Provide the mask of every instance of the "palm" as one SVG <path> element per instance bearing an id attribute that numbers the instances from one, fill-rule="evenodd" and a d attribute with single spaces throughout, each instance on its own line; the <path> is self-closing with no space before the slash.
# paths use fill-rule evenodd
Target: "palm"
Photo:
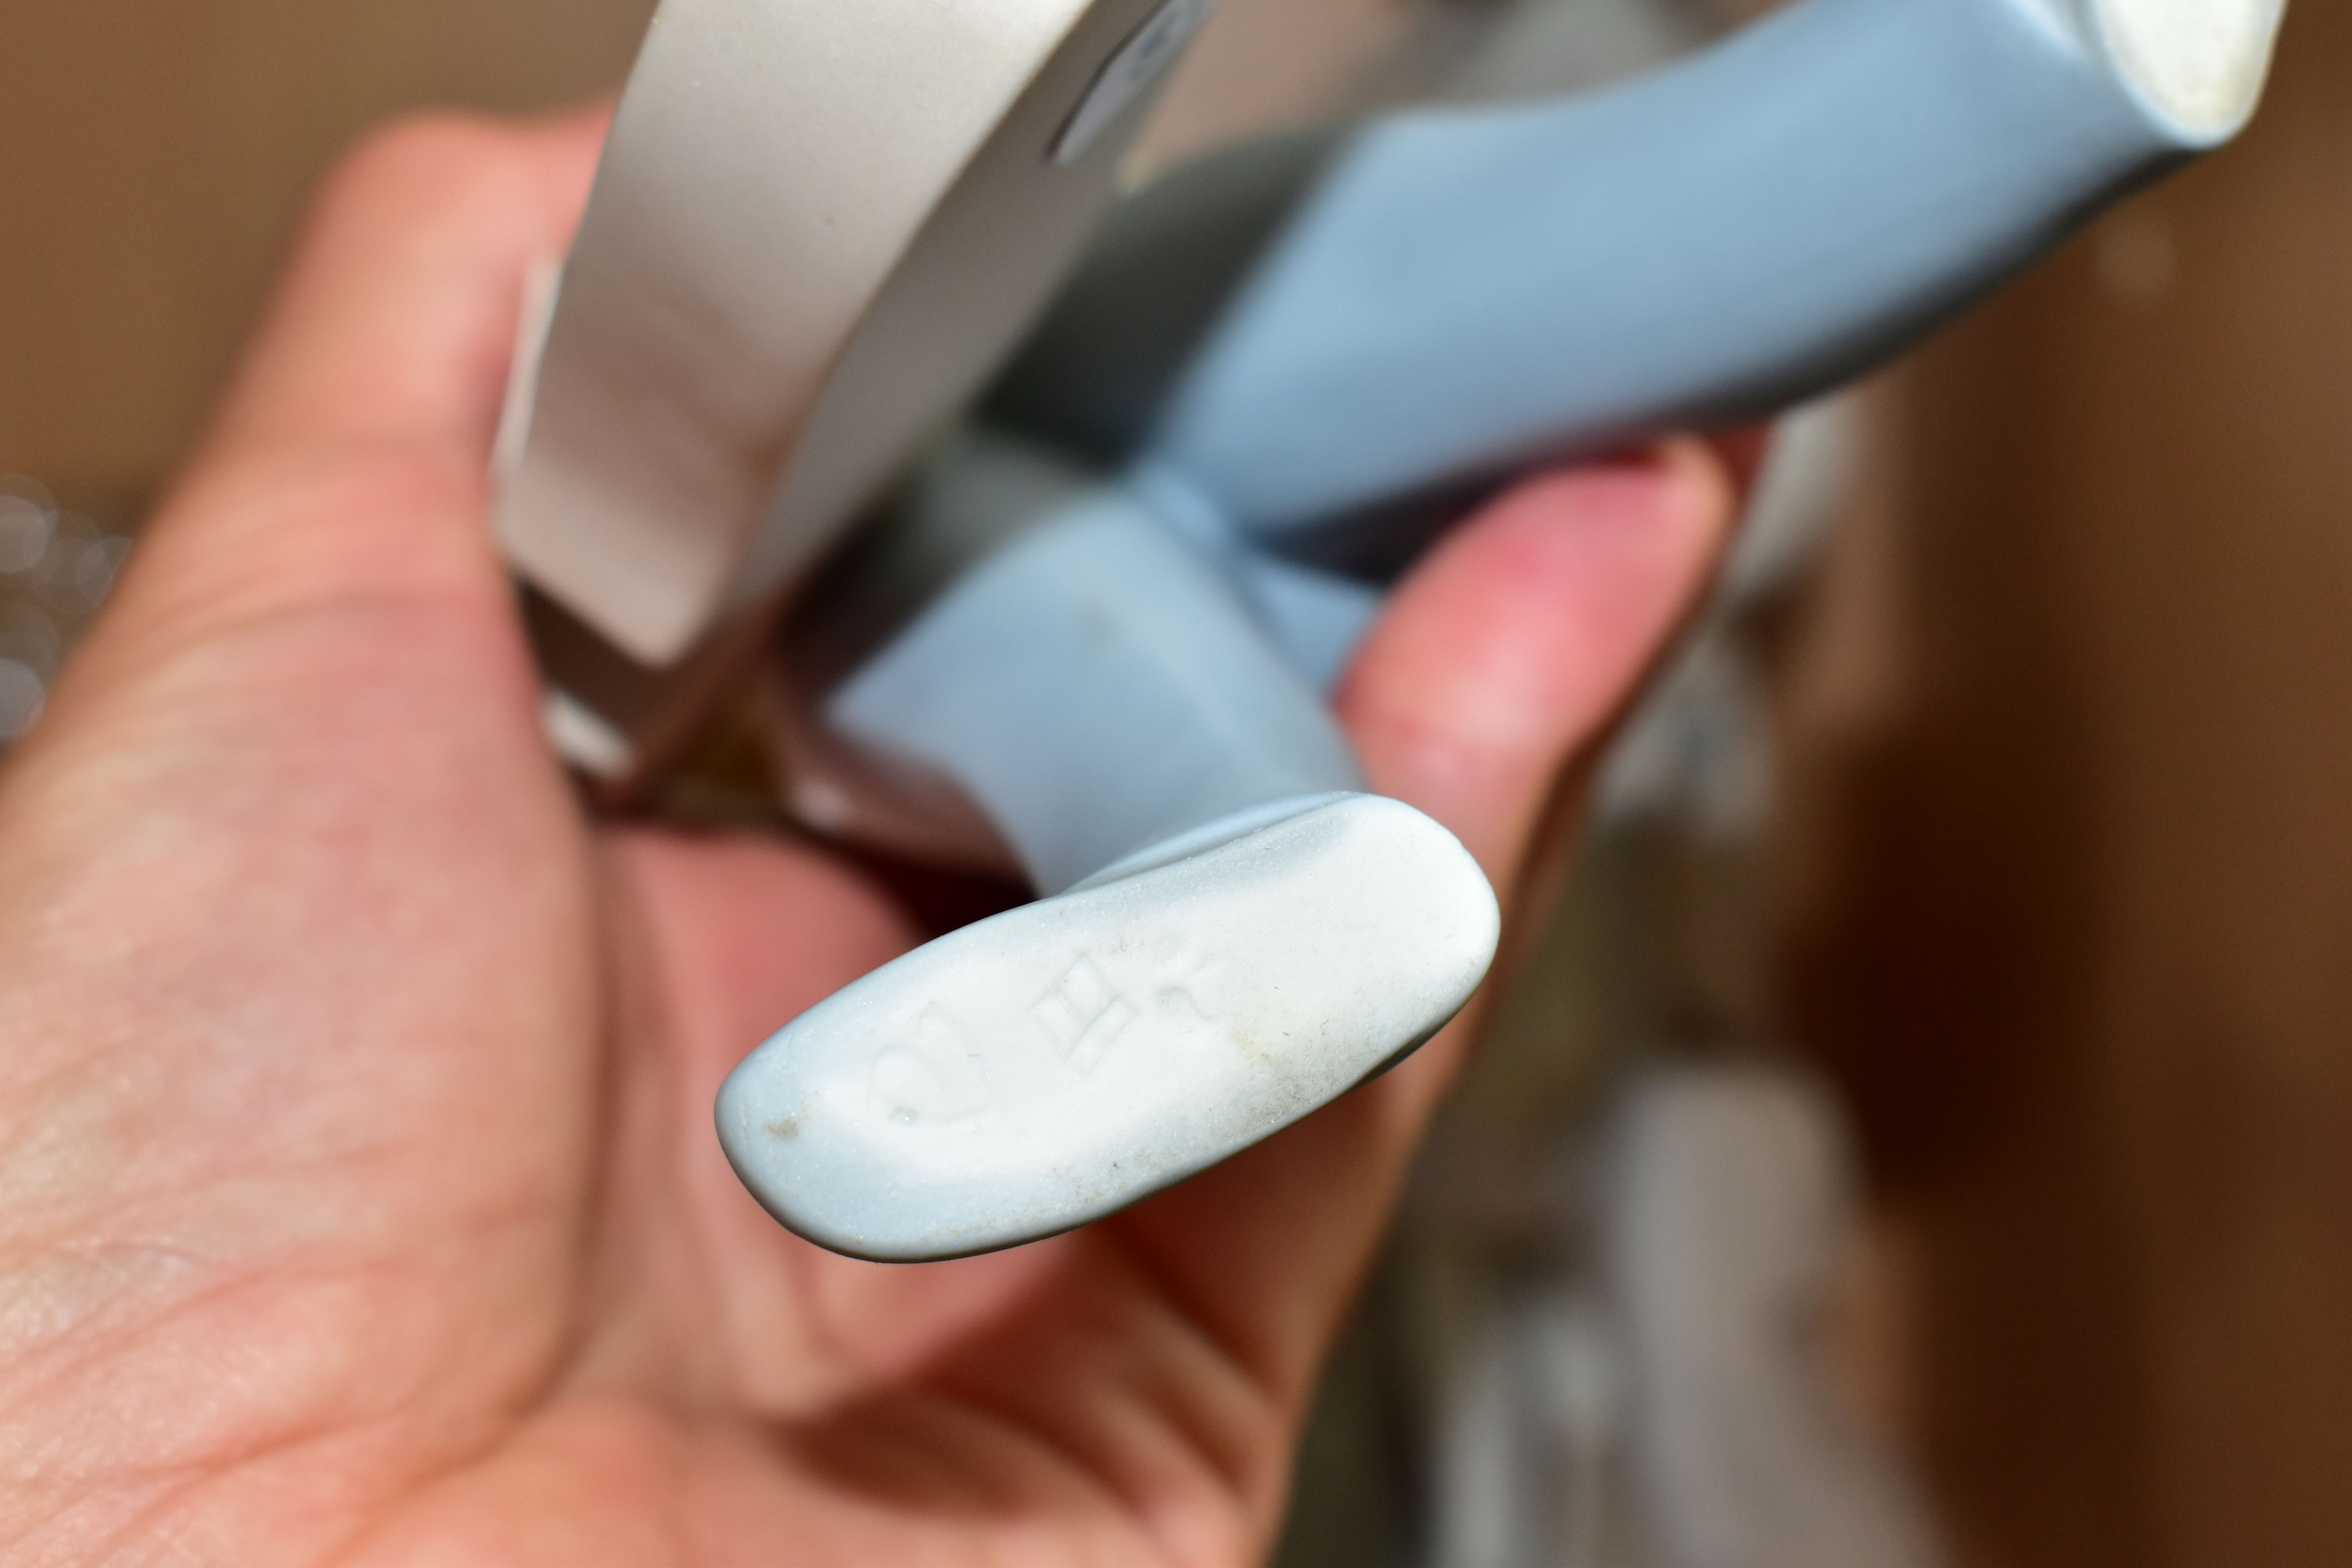
<path id="1" fill-rule="evenodd" d="M 591 827 L 543 748 L 527 659 L 486 534 L 483 463 L 523 265 L 577 214 L 597 128 L 579 122 L 523 134 L 444 127 L 386 142 L 342 180 L 210 449 L 159 523 L 40 735 L 0 788 L 0 1541 L 33 1553 L 428 1563 L 1246 1561 L 1269 1539 L 1303 1395 L 1454 1047 L 1444 1045 L 1279 1139 L 1108 1224 L 1010 1255 L 909 1269 L 824 1255 L 776 1228 L 725 1169 L 708 1120 L 719 1079 L 760 1037 L 911 940 L 886 896 L 814 848 Z M 1404 590 L 1344 700 L 1374 779 L 1446 821 L 1507 880 L 1559 768 L 1607 717 L 1685 600 L 1715 542 L 1723 500 L 1712 470 L 1691 454 L 1507 503 Z"/>

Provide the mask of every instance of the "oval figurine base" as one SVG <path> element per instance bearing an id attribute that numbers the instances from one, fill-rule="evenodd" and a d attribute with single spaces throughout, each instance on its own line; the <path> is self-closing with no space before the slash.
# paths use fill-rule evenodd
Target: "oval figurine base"
<path id="1" fill-rule="evenodd" d="M 1427 1041 L 1465 1005 L 1490 966 L 1500 931 L 1497 901 L 1475 861 L 1444 828 L 1412 808 L 1381 797 L 1353 795 L 1302 798 L 1289 815 L 1250 812 L 1223 839 L 1192 837 L 1174 860 L 1139 855 L 1133 868 L 934 940 L 809 1010 L 737 1068 L 717 1102 L 719 1136 L 739 1176 L 778 1220 L 834 1251 L 884 1262 L 939 1259 L 1018 1246 L 1100 1218 L 1223 1160 L 1322 1107 Z"/>

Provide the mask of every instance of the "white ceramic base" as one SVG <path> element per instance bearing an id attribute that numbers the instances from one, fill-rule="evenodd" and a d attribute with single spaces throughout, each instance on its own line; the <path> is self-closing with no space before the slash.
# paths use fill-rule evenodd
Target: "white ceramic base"
<path id="1" fill-rule="evenodd" d="M 1476 863 L 1445 829 L 1407 806 L 1376 796 L 1312 797 L 1272 822 L 1263 812 L 1171 864 L 1139 856 L 1134 872 L 1029 905 L 939 939 L 824 1001 L 756 1051 L 729 1079 L 717 1104 L 719 1138 L 739 1175 L 780 1222 L 828 1248 L 877 1260 L 916 1261 L 991 1250 L 1054 1234 L 1109 1214 L 1243 1150 L 1335 1099 L 1428 1039 L 1464 1006 L 1489 967 L 1500 930 L 1496 900 Z"/>

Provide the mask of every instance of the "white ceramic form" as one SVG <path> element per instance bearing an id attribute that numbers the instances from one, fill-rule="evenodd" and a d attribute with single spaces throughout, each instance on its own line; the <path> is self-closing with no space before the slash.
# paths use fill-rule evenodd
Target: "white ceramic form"
<path id="1" fill-rule="evenodd" d="M 1394 573 L 1467 500 L 1534 464 L 1684 426 L 1766 416 L 1878 363 L 2036 258 L 2104 205 L 2228 139 L 2252 111 L 2279 16 L 2275 0 L 1803 0 L 1690 61 L 1621 89 L 1560 101 L 1431 110 L 1210 161 L 1127 203 L 962 438 L 931 458 L 895 513 L 812 591 L 784 647 L 799 802 L 817 820 L 924 855 L 1015 862 L 1046 898 L 909 954 L 795 1021 L 738 1069 L 719 1104 L 719 1137 L 750 1187 L 786 1225 L 841 1251 L 908 1260 L 1011 1245 L 1108 1214 L 1295 1121 L 1428 1037 L 1469 997 L 1495 951 L 1494 897 L 1462 847 L 1418 813 L 1369 795 L 1318 694 Z M 636 768 L 659 725 L 567 685 L 567 672 L 632 667 L 644 713 L 692 708 L 703 660 L 788 586 L 1003 356 L 1074 250 L 1157 65 L 1199 16 L 1192 0 L 968 1 L 668 0 L 625 107 L 537 368 L 520 378 L 501 537 L 546 600 L 556 723 L 575 758 Z"/>

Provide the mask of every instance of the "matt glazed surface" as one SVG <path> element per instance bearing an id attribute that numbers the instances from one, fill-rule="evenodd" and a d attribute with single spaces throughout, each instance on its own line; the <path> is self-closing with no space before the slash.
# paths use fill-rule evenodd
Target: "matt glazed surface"
<path id="1" fill-rule="evenodd" d="M 1429 1037 L 1464 1006 L 1491 963 L 1500 926 L 1496 900 L 1475 861 L 1446 830 L 1399 802 L 1342 795 L 1173 864 L 1033 904 L 930 942 L 813 1008 L 736 1069 L 718 1101 L 719 1135 L 739 1173 L 779 1220 L 826 1247 L 882 1260 L 948 1257 L 1026 1241 L 1097 1218 L 1241 1151 L 1314 1110 Z"/>

